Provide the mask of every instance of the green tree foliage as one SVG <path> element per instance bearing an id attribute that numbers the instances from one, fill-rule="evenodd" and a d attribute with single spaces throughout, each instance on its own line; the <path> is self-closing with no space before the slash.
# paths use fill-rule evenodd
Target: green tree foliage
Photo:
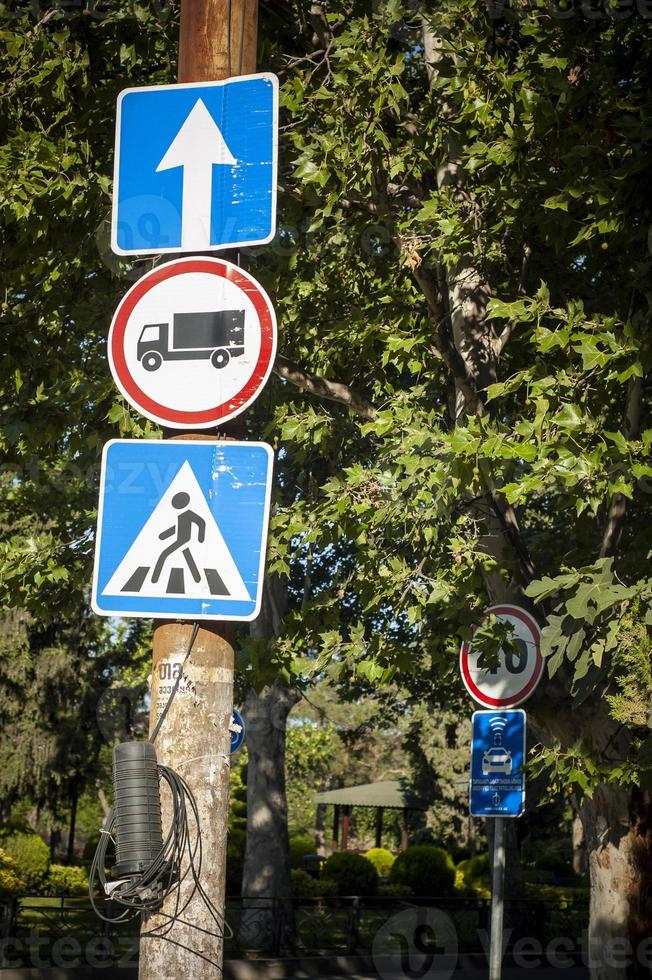
<path id="1" fill-rule="evenodd" d="M 247 776 L 247 755 L 245 747 L 235 756 L 231 757 L 227 850 L 226 885 L 228 896 L 240 896 L 241 890 L 245 848 L 246 844 L 247 808 L 246 802 L 247 796 L 246 780 Z"/>
<path id="2" fill-rule="evenodd" d="M 411 713 L 406 739 L 406 748 L 409 755 L 414 788 L 430 805 L 426 815 L 426 826 L 432 829 L 435 840 L 452 854 L 468 848 L 471 843 L 470 833 L 483 834 L 478 820 L 471 826 L 468 810 L 468 769 L 470 754 L 470 724 L 463 704 L 447 707 L 433 706 L 432 702 L 423 700 L 416 703 Z"/>
<path id="3" fill-rule="evenodd" d="M 457 866 L 457 870 L 462 873 L 464 884 L 470 889 L 483 888 L 488 889 L 490 882 L 490 860 L 489 855 L 485 853 L 462 861 Z"/>
<path id="4" fill-rule="evenodd" d="M 299 868 L 291 870 L 292 891 L 293 895 L 296 900 L 308 899 L 338 894 L 338 888 L 335 880 L 325 878 L 317 879 L 313 877 L 305 871 Z"/>
<path id="5" fill-rule="evenodd" d="M 294 869 L 304 869 L 305 865 L 304 858 L 316 854 L 314 837 L 307 836 L 297 836 L 291 837 L 289 842 L 291 867 Z"/>
<path id="6" fill-rule="evenodd" d="M 4 138 L 0 159 L 3 181 L 0 196 L 4 291 L 0 315 L 4 344 L 0 382 L 2 393 L 2 528 L 0 592 L 1 602 L 28 608 L 39 619 L 77 612 L 88 583 L 99 454 L 102 442 L 120 426 L 126 431 L 144 431 L 132 423 L 115 396 L 105 358 L 106 323 L 122 290 L 107 244 L 112 142 L 116 95 L 128 79 L 130 84 L 171 80 L 171 21 L 147 5 L 115 5 L 101 12 L 80 6 L 71 12 L 55 6 L 48 9 L 10 6 L 2 7 L 0 69 L 5 89 L 0 115 Z"/>
<path id="7" fill-rule="evenodd" d="M 363 697 L 361 691 L 338 690 L 325 680 L 311 686 L 309 694 L 292 712 L 287 736 L 286 759 L 288 790 L 289 824 L 291 833 L 301 835 L 312 833 L 315 827 L 315 795 L 322 790 L 333 789 L 403 776 L 407 770 L 407 757 L 402 747 L 404 702 L 398 708 L 395 702 L 399 699 L 394 690 L 388 691 L 385 698 Z M 354 848 L 368 847 L 375 838 L 375 810 L 368 808 L 356 808 L 352 812 L 350 830 Z M 400 819 L 391 811 L 386 811 L 384 822 L 384 837 L 387 842 L 397 843 L 400 838 Z"/>
<path id="8" fill-rule="evenodd" d="M 82 607 L 74 619 L 39 621 L 30 613 L 8 614 L 0 623 L 0 655 L 4 664 L 0 682 L 0 746 L 4 763 L 0 776 L 0 795 L 3 817 L 8 817 L 15 803 L 29 804 L 44 827 L 65 829 L 71 807 L 81 796 L 90 805 L 94 818 L 91 826 L 98 826 L 100 814 L 95 798 L 95 780 L 100 778 L 110 784 L 107 766 L 110 759 L 107 743 L 113 740 L 113 729 L 117 722 L 117 710 L 108 729 L 101 723 L 103 698 L 123 664 L 135 656 L 133 636 L 122 638 Z M 90 787 L 93 799 L 82 795 Z"/>
<path id="9" fill-rule="evenodd" d="M 299 64 L 283 87 L 295 171 L 286 179 L 302 206 L 287 203 L 287 226 L 311 222 L 288 262 L 288 276 L 281 283 L 285 350 L 317 373 L 346 380 L 378 407 L 371 421 L 354 421 L 313 402 L 277 412 L 284 450 L 307 460 L 313 445 L 326 479 L 277 516 L 273 553 L 280 569 L 295 550 L 300 526 L 313 553 L 338 555 L 326 594 L 340 596 L 339 616 L 329 607 L 333 628 L 324 631 L 324 604 L 315 593 L 302 618 L 303 632 L 335 674 L 374 683 L 422 664 L 424 645 L 436 669 L 453 669 L 454 636 L 490 601 L 495 583 L 524 583 L 546 617 L 549 597 L 562 587 L 575 599 L 571 644 L 559 653 L 574 675 L 573 692 L 582 696 L 614 678 L 614 658 L 599 659 L 602 623 L 647 600 L 647 542 L 635 531 L 650 517 L 648 434 L 640 421 L 648 399 L 649 337 L 646 289 L 648 214 L 637 206 L 648 168 L 637 106 L 646 102 L 647 27 L 636 20 L 587 24 L 580 16 L 563 24 L 550 16 L 502 18 L 489 24 L 481 4 L 441 4 L 426 17 L 427 27 L 443 39 L 431 95 L 419 45 L 421 23 L 400 3 L 383 4 L 372 16 L 361 7 L 331 3 L 322 26 L 333 45 L 320 67 Z M 446 346 L 456 338 L 433 315 L 434 293 L 443 291 L 442 277 L 463 259 L 482 271 L 493 297 L 481 330 L 492 347 L 492 377 L 451 428 L 447 377 L 464 387 Z M 464 193 L 438 185 L 431 161 L 445 154 L 453 128 L 466 180 Z M 511 506 L 522 530 L 505 530 L 507 549 L 487 550 L 487 514 Z M 629 509 L 617 562 L 598 557 L 623 496 Z M 595 617 L 582 601 L 595 561 L 609 595 Z M 552 638 L 546 637 L 551 673 L 560 665 Z M 578 579 L 554 581 L 564 563 Z M 357 354 L 352 371 L 349 339 L 354 336 Z M 290 648 L 288 630 L 277 646 Z"/>

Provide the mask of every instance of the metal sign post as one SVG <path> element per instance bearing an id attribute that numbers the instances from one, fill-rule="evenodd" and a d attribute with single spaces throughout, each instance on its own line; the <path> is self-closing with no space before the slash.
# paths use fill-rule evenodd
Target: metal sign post
<path id="1" fill-rule="evenodd" d="M 502 968 L 503 943 L 504 895 L 505 873 L 505 833 L 504 818 L 497 816 L 494 820 L 494 838 L 492 880 L 492 892 L 489 969 L 489 980 L 500 980 Z"/>

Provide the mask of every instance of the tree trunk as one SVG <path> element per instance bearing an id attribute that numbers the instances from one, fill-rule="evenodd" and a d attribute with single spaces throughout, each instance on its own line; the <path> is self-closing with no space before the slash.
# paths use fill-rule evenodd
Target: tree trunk
<path id="1" fill-rule="evenodd" d="M 316 853 L 321 856 L 325 856 L 327 851 L 326 832 L 326 822 L 327 804 L 317 804 L 316 810 L 315 829 L 315 837 Z M 319 787 L 319 791 L 322 791 L 322 787 Z"/>
<path id="2" fill-rule="evenodd" d="M 99 778 L 96 782 L 96 787 L 98 799 L 104 818 L 108 816 L 111 808 L 102 784 Z"/>
<path id="3" fill-rule="evenodd" d="M 285 747 L 287 716 L 300 697 L 299 692 L 277 681 L 258 693 L 251 689 L 247 695 L 243 710 L 247 733 L 248 760 L 247 781 L 247 831 L 242 886 L 243 904 L 239 935 L 240 945 L 249 949 L 278 951 L 292 945 L 294 932 L 285 777 Z M 275 574 L 266 577 L 261 613 L 249 628 L 253 640 L 270 642 L 277 635 L 287 608 L 287 580 Z"/>
<path id="4" fill-rule="evenodd" d="M 652 959 L 652 802 L 649 795 L 635 788 L 628 792 L 620 787 L 603 785 L 597 788 L 592 799 L 584 799 L 581 810 L 584 832 L 589 852 L 589 868 L 591 884 L 589 937 L 588 949 L 592 980 L 620 980 L 649 977 Z"/>
<path id="5" fill-rule="evenodd" d="M 297 693 L 276 682 L 258 694 L 250 689 L 244 704 L 244 716 L 246 720 L 248 753 L 247 796 L 247 835 L 242 886 L 243 903 L 239 940 L 243 948 L 270 951 L 279 951 L 291 945 L 293 934 L 293 920 L 285 777 L 285 743 L 287 716 L 299 697 Z"/>
<path id="6" fill-rule="evenodd" d="M 572 806 L 573 811 L 572 828 L 572 861 L 574 874 L 581 875 L 587 871 L 587 862 L 586 845 L 580 810 L 575 799 L 573 797 Z"/>

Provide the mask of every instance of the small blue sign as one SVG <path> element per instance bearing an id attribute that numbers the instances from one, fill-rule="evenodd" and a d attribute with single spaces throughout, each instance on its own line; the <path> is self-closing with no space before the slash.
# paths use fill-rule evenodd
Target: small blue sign
<path id="1" fill-rule="evenodd" d="M 120 255 L 204 251 L 268 243 L 275 235 L 278 126 L 278 80 L 274 74 L 264 73 L 216 82 L 143 87 L 125 90 L 119 94 L 117 110 L 111 248 Z"/>
<path id="2" fill-rule="evenodd" d="M 473 816 L 518 817 L 523 813 L 525 797 L 525 751 L 526 713 L 521 709 L 499 711 L 475 711 L 472 717 L 471 774 L 470 783 L 470 811 Z"/>
<path id="3" fill-rule="evenodd" d="M 98 615 L 154 618 L 252 620 L 258 615 L 261 604 L 272 475 L 273 453 L 267 444 L 217 441 L 112 440 L 103 449 L 92 605 Z"/>
<path id="4" fill-rule="evenodd" d="M 245 741 L 245 725 L 244 720 L 238 710 L 234 708 L 232 718 L 230 729 L 231 740 L 230 745 L 230 753 L 232 754 L 238 751 Z"/>

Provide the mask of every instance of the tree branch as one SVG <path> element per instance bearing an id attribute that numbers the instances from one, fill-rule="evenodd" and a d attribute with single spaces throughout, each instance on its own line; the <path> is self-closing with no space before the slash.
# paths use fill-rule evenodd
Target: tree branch
<path id="1" fill-rule="evenodd" d="M 456 384 L 464 399 L 466 410 L 471 414 L 482 416 L 484 412 L 484 404 L 477 390 L 474 380 L 469 374 L 466 364 L 451 337 L 447 327 L 450 317 L 445 308 L 444 302 L 435 277 L 431 269 L 422 261 L 418 264 L 414 264 L 411 271 L 425 298 L 431 320 L 437 325 L 433 341 L 432 352 L 444 362 L 453 376 Z"/>
<path id="2" fill-rule="evenodd" d="M 355 413 L 369 420 L 375 417 L 376 410 L 373 405 L 344 383 L 331 381 L 306 371 L 296 363 L 278 353 L 273 370 L 278 376 L 313 395 L 345 405 Z"/>
<path id="3" fill-rule="evenodd" d="M 493 345 L 495 356 L 499 357 L 509 341 L 517 324 L 512 321 L 505 326 L 498 337 L 494 341 Z M 519 285 L 517 292 L 519 296 L 525 295 L 526 291 L 525 286 L 529 263 L 532 252 L 531 246 L 526 242 L 523 247 L 523 255 Z"/>

